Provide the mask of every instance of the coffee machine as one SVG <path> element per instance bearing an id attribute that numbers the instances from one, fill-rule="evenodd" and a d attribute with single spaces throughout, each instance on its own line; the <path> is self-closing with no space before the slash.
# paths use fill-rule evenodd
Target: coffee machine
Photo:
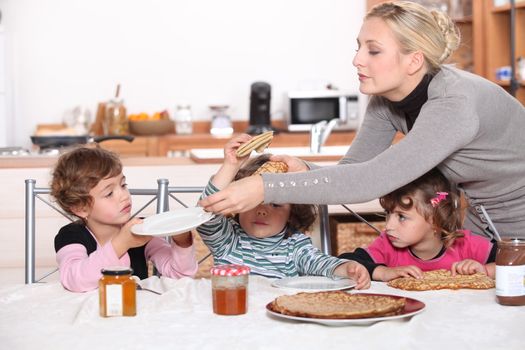
<path id="1" fill-rule="evenodd" d="M 265 82 L 254 82 L 251 86 L 250 101 L 250 105 L 249 126 L 246 133 L 254 135 L 268 131 L 273 130 L 271 126 L 270 119 L 271 86 Z"/>

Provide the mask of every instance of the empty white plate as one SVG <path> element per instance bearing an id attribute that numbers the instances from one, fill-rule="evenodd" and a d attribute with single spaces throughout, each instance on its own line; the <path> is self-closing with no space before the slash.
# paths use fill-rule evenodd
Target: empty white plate
<path id="1" fill-rule="evenodd" d="M 337 278 L 333 279 L 322 276 L 302 276 L 298 277 L 292 277 L 280 279 L 273 282 L 272 286 L 279 288 L 283 288 L 321 291 L 327 291 L 342 290 L 352 288 L 356 286 L 356 282 L 354 280 L 346 278 Z"/>
<path id="2" fill-rule="evenodd" d="M 144 219 L 143 223 L 135 225 L 131 227 L 131 232 L 138 235 L 165 236 L 171 236 L 186 232 L 208 221 L 213 217 L 213 213 L 206 212 L 200 207 L 191 207 L 187 208 L 182 208 L 169 211 L 151 216 Z"/>

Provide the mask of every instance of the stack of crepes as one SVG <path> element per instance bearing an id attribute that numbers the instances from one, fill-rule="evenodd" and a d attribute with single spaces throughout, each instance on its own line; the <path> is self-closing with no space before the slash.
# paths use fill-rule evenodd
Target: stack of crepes
<path id="1" fill-rule="evenodd" d="M 273 131 L 269 131 L 264 133 L 263 133 L 254 137 L 248 142 L 242 145 L 238 148 L 236 153 L 237 157 L 244 157 L 250 154 L 254 150 L 259 153 L 263 152 L 268 146 L 271 142 L 273 138 Z"/>
<path id="2" fill-rule="evenodd" d="M 307 293 L 303 292 L 292 295 L 284 295 L 276 298 L 270 305 L 272 311 L 291 316 L 326 319 L 351 319 L 366 318 L 390 316 L 400 314 L 403 310 L 406 303 L 406 299 L 401 297 L 384 295 L 360 294 L 350 294 L 343 291 L 330 291 L 326 292 Z"/>

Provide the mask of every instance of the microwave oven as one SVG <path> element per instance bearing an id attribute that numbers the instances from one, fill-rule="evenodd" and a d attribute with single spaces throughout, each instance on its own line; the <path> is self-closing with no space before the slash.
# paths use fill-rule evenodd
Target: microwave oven
<path id="1" fill-rule="evenodd" d="M 288 93 L 287 100 L 287 112 L 285 119 L 288 131 L 309 131 L 314 124 L 324 120 L 329 121 L 337 117 L 338 123 L 334 129 L 339 130 L 354 130 L 358 128 L 359 124 L 359 111 L 358 98 L 357 94 L 352 94 L 337 90 L 320 90 L 316 91 L 293 91 Z"/>

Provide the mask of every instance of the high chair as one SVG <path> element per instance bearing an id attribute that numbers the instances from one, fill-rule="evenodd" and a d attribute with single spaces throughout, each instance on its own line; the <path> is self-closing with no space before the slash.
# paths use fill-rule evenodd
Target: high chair
<path id="1" fill-rule="evenodd" d="M 25 284 L 31 284 L 40 281 L 58 270 L 58 268 L 42 277 L 38 279 L 35 278 L 35 235 L 36 231 L 35 212 L 35 203 L 37 198 L 62 215 L 71 221 L 74 221 L 70 216 L 52 203 L 39 195 L 50 194 L 51 188 L 46 188 L 36 187 L 36 181 L 33 179 L 26 179 L 25 182 Z M 169 187 L 168 179 L 157 179 L 157 189 L 129 189 L 131 195 L 147 195 L 154 196 L 150 200 L 133 214 L 132 217 L 136 216 L 152 203 L 156 201 L 156 213 L 164 212 L 169 210 L 169 198 L 173 199 L 180 205 L 184 207 L 189 207 L 180 199 L 172 194 L 197 193 L 201 193 L 204 187 L 183 187 L 185 186 Z M 210 253 L 199 261 L 199 265 L 211 255 Z"/>

